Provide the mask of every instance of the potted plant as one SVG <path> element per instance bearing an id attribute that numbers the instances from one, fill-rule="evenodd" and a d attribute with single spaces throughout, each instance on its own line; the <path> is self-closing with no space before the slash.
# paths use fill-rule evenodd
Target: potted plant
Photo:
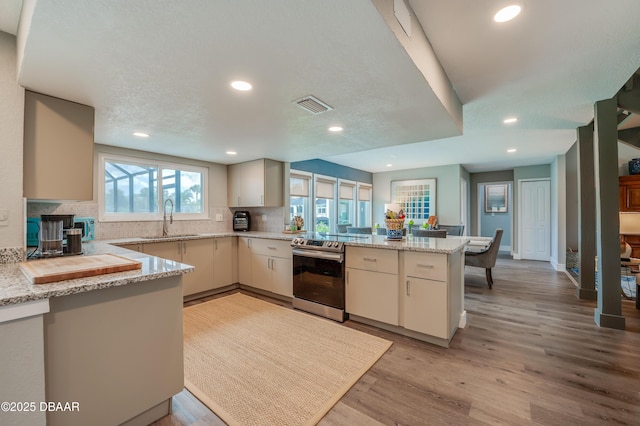
<path id="1" fill-rule="evenodd" d="M 414 224 L 414 221 L 413 220 L 409 220 L 407 223 L 408 229 L 408 233 L 411 234 L 412 232 L 412 228 Z"/>

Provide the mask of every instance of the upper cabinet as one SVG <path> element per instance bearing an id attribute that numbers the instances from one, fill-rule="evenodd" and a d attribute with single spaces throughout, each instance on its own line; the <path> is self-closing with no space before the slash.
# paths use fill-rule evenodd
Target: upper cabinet
<path id="1" fill-rule="evenodd" d="M 228 203 L 229 207 L 278 207 L 283 205 L 284 166 L 282 162 L 266 159 L 261 159 L 237 164 L 228 166 Z"/>
<path id="2" fill-rule="evenodd" d="M 25 90 L 24 139 L 23 196 L 29 199 L 46 200 L 93 200 L 93 194 L 94 108 L 87 106 Z"/>
<path id="3" fill-rule="evenodd" d="M 628 176 L 619 176 L 619 210 L 622 212 L 640 212 L 640 175 L 632 175 Z"/>

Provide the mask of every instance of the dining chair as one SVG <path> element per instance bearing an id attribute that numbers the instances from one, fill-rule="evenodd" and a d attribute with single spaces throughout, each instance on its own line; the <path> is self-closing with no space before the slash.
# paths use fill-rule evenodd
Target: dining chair
<path id="1" fill-rule="evenodd" d="M 347 233 L 350 234 L 372 234 L 372 228 L 370 227 L 347 227 Z"/>
<path id="2" fill-rule="evenodd" d="M 417 229 L 412 231 L 413 236 L 416 237 L 421 237 L 442 238 L 446 238 L 447 232 L 446 230 L 431 230 Z"/>
<path id="3" fill-rule="evenodd" d="M 495 232 L 492 242 L 486 250 L 477 253 L 473 252 L 465 252 L 465 265 L 485 268 L 486 277 L 489 288 L 491 289 L 493 284 L 492 273 L 492 268 L 495 266 L 503 232 L 503 229 L 498 228 Z"/>
<path id="4" fill-rule="evenodd" d="M 348 233 L 347 228 L 352 226 L 352 224 L 348 223 L 350 224 L 337 224 L 337 229 L 338 233 Z"/>
<path id="5" fill-rule="evenodd" d="M 462 236 L 464 231 L 464 225 L 437 225 L 437 229 L 440 230 L 445 230 L 447 231 L 447 235 L 458 236 Z"/>

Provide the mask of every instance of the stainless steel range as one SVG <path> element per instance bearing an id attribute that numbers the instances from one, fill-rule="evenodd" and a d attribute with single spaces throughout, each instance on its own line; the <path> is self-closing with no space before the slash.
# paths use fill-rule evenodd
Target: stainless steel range
<path id="1" fill-rule="evenodd" d="M 291 243 L 293 254 L 293 307 L 308 312 L 341 322 L 347 318 L 345 311 L 345 253 L 343 236 L 319 234 L 314 234 L 311 238 L 304 237 L 294 238 Z"/>

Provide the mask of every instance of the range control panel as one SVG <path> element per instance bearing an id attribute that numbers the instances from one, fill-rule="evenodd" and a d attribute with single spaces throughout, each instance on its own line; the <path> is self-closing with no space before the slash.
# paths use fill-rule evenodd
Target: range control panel
<path id="1" fill-rule="evenodd" d="M 325 240 L 306 239 L 302 238 L 294 238 L 291 243 L 291 247 L 299 248 L 319 250 L 338 252 L 344 251 L 344 242 Z"/>

